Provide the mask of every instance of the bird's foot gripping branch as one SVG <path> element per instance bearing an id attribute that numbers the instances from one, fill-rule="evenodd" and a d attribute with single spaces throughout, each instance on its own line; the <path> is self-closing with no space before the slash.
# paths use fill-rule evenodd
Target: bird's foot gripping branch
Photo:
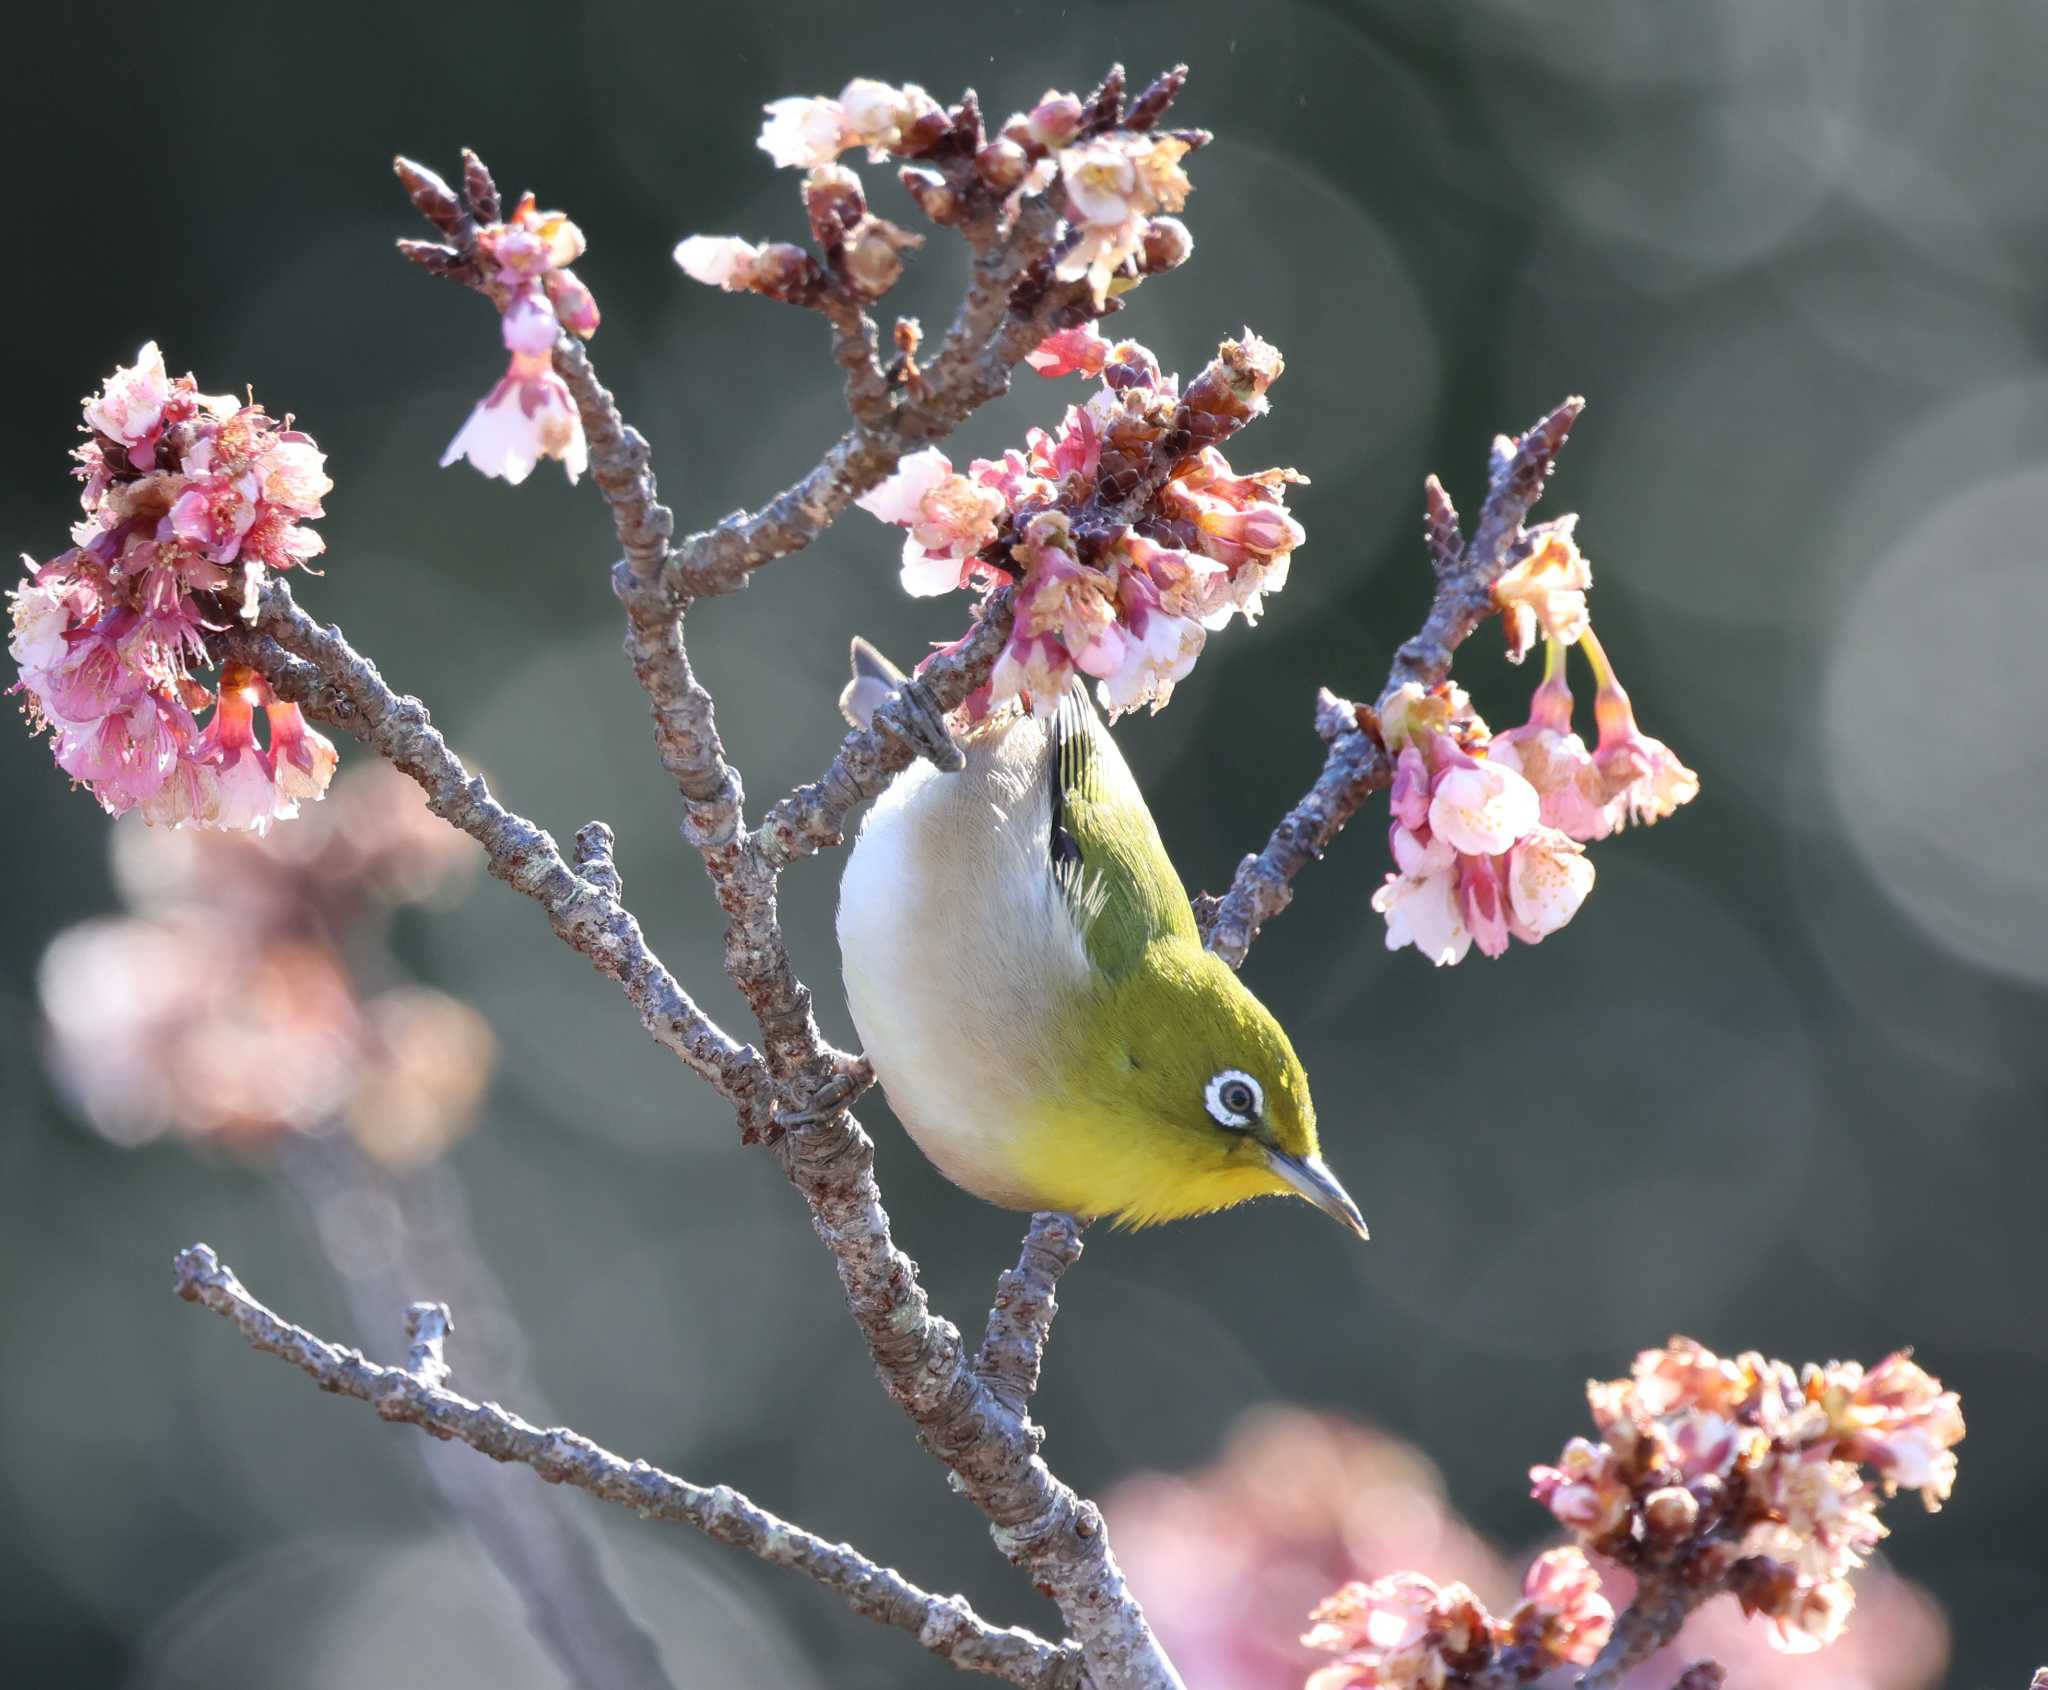
<path id="1" fill-rule="evenodd" d="M 609 572 L 664 768 L 724 919 L 726 968 L 757 1022 L 749 1040 L 727 1033 L 663 965 L 628 905 L 604 824 L 582 827 L 570 849 L 502 802 L 340 631 L 305 614 L 282 578 L 322 549 L 310 528 L 331 488 L 318 447 L 294 424 L 170 378 L 153 345 L 85 405 L 84 514 L 67 547 L 13 591 L 15 690 L 64 771 L 109 810 L 154 825 L 263 831 L 323 796 L 337 753 L 315 722 L 392 762 L 629 1002 L 650 1034 L 732 1105 L 743 1137 L 775 1156 L 804 1200 L 887 1392 L 1067 1628 L 1060 1644 L 997 1626 L 718 1487 L 698 1488 L 454 1394 L 429 1326 L 405 1367 L 381 1368 L 276 1319 L 200 1246 L 179 1257 L 179 1288 L 323 1383 L 419 1426 L 790 1565 L 956 1664 L 1026 1685 L 1152 1690 L 1180 1682 L 1112 1556 L 1102 1516 L 1047 1468 L 1029 1412 L 1059 1276 L 1080 1250 L 1071 1221 L 1038 1215 L 976 1353 L 928 1305 L 913 1264 L 893 1242 L 867 1136 L 849 1111 L 872 1074 L 821 1037 L 778 919 L 779 875 L 841 839 L 847 817 L 919 757 L 957 769 L 960 733 L 997 712 L 1050 714 L 1078 675 L 1116 712 L 1167 703 L 1212 634 L 1280 589 L 1305 532 L 1288 503 L 1294 470 L 1237 471 L 1222 447 L 1265 408 L 1281 356 L 1247 330 L 1182 387 L 1141 345 L 1098 328 L 1190 255 L 1187 162 L 1208 137 L 1166 125 L 1184 76 L 1176 69 L 1133 96 L 1116 69 L 1086 98 L 1053 93 L 991 132 L 972 93 L 946 106 L 917 89 L 856 80 L 836 98 L 776 101 L 760 145 L 799 182 L 812 244 L 689 236 L 675 258 L 698 281 L 818 313 L 844 380 L 848 421 L 811 469 L 763 506 L 682 536 L 658 495 L 647 441 L 624 421 L 583 346 L 600 324 L 574 223 L 526 198 L 507 209 L 484 163 L 466 154 L 459 187 L 403 159 L 398 177 L 435 237 L 400 243 L 408 258 L 481 294 L 496 311 L 508 363 L 443 458 L 518 483 L 546 458 L 598 485 L 622 556 Z M 1698 784 L 1666 747 L 1642 734 L 1584 611 L 1589 575 L 1568 520 L 1526 526 L 1580 405 L 1572 399 L 1495 450 L 1486 500 L 1468 534 L 1435 481 L 1425 491 L 1434 602 L 1369 706 L 1320 695 L 1321 771 L 1221 896 L 1195 901 L 1201 940 L 1231 968 L 1373 791 L 1391 786 L 1394 869 L 1377 899 L 1392 944 L 1447 962 L 1555 933 L 1592 885 L 1584 844 L 1671 812 Z M 1603 1684 L 1622 1639 L 1667 1632 L 1706 1588 L 1725 1588 L 1810 1639 L 1836 1623 L 1843 1515 L 1863 1516 L 1848 1483 L 1797 1502 L 1799 1475 L 1880 1460 L 1847 1429 L 1895 1413 L 1879 1374 L 1796 1383 L 1772 1371 L 1750 1395 L 1703 1409 L 1736 1452 L 1701 1469 L 1660 1390 L 1644 1384 L 1602 1424 L 1607 1455 L 1568 1452 L 1548 1501 L 1597 1551 L 1631 1561 L 1642 1588 L 1587 1676 Z M 752 817 L 685 643 L 686 621 L 813 540 L 853 504 L 904 531 L 900 576 L 911 593 L 978 592 L 969 630 L 880 700 L 819 777 Z M 1568 1552 L 1540 1562 L 1523 1611 L 1500 1623 L 1412 1585 L 1347 1595 L 1318 1622 L 1317 1643 L 1344 1651 L 1341 1683 L 1439 1683 L 1590 1659 L 1604 1618 Z M 939 444 L 1021 368 L 1098 380 L 1097 393 L 1017 449 L 958 468 Z M 1547 664 L 1526 725 L 1492 736 L 1449 678 L 1456 647 L 1497 614 L 1515 660 L 1541 640 Z M 872 314 L 923 241 L 917 219 L 965 244 L 968 286 L 935 347 L 906 319 L 881 332 Z M 1575 735 L 1564 664 L 1574 644 L 1592 661 L 1598 744 Z M 897 167 L 906 224 L 876 214 L 845 153 Z M 1812 1543 L 1836 1570 L 1810 1575 Z"/>

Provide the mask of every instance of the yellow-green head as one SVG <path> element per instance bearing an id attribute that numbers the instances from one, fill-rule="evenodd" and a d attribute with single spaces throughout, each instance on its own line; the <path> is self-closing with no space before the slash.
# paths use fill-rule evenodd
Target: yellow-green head
<path id="1" fill-rule="evenodd" d="M 1302 1066 L 1278 1021 L 1223 963 L 1182 933 L 1154 940 L 1130 969 L 1069 1005 L 1058 1046 L 1070 1055 L 1070 1071 L 1044 1093 L 1038 1117 L 1017 1139 L 1028 1178 L 1074 1213 L 1113 1216 L 1120 1224 L 1140 1226 L 1212 1212 L 1259 1196 L 1294 1194 L 1305 1198 L 1364 1237 L 1367 1230 L 1353 1202 L 1321 1160 L 1312 1100 Z"/>

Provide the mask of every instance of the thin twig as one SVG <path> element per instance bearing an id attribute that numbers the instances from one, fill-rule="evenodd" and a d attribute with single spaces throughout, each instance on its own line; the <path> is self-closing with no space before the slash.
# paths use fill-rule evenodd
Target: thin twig
<path id="1" fill-rule="evenodd" d="M 771 1514 L 727 1486 L 697 1486 L 642 1462 L 629 1462 L 571 1430 L 538 1428 L 494 1404 L 479 1404 L 431 1382 L 411 1368 L 383 1367 L 283 1320 L 251 1296 L 208 1246 L 195 1243 L 176 1257 L 176 1292 L 228 1319 L 253 1347 L 299 1366 L 324 1390 L 371 1403 L 383 1419 L 416 1424 L 436 1437 L 460 1441 L 498 1461 L 526 1465 L 550 1483 L 567 1483 L 648 1517 L 678 1522 L 808 1577 L 839 1594 L 856 1614 L 912 1633 L 923 1647 L 960 1668 L 991 1674 L 1032 1690 L 1074 1690 L 1081 1682 L 1080 1649 L 1052 1644 L 1022 1629 L 990 1627 L 960 1596 L 934 1596 L 842 1544 L 834 1545 Z"/>
<path id="2" fill-rule="evenodd" d="M 1517 439 L 1496 441 L 1492 484 L 1469 543 L 1458 538 L 1455 512 L 1434 477 L 1429 481 L 1426 538 L 1438 576 L 1437 590 L 1422 628 L 1399 648 L 1379 703 L 1408 683 L 1430 688 L 1448 677 L 1455 650 L 1493 610 L 1492 586 L 1508 565 L 1522 524 L 1540 496 L 1560 449 L 1584 405 L 1576 396 L 1568 399 Z M 1234 968 L 1240 966 L 1264 923 L 1288 907 L 1296 873 L 1323 854 L 1369 795 L 1390 783 L 1393 769 L 1378 736 L 1376 714 L 1324 692 L 1319 695 L 1315 726 L 1328 747 L 1323 767 L 1307 794 L 1286 813 L 1260 852 L 1242 858 L 1225 895 L 1196 899 L 1196 913 L 1209 949 Z"/>
<path id="3" fill-rule="evenodd" d="M 649 1032 L 737 1107 L 745 1121 L 760 1123 L 771 1109 L 760 1056 L 725 1033 L 690 997 L 650 949 L 636 919 L 605 887 L 575 873 L 545 829 L 502 806 L 447 745 L 418 699 L 391 691 L 370 661 L 355 651 L 335 628 L 321 628 L 295 604 L 285 583 L 267 585 L 255 628 L 232 628 L 216 636 L 224 653 L 254 666 L 282 698 L 298 703 L 314 718 L 366 741 L 423 788 L 430 809 L 484 845 L 491 872 L 540 904 L 558 935 L 624 988 Z"/>

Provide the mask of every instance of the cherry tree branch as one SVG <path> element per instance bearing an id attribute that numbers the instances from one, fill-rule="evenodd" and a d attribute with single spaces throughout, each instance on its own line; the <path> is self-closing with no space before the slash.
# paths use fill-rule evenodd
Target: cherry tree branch
<path id="1" fill-rule="evenodd" d="M 701 1019 L 679 1052 L 739 1104 L 744 1137 L 766 1140 L 808 1204 L 886 1389 L 987 1519 L 1000 1547 L 1056 1600 L 1081 1650 L 1093 1690 L 1179 1690 L 1180 1681 L 1121 1578 L 1098 1510 L 1050 1474 L 1015 1381 L 1033 1375 L 1051 1305 L 994 1352 L 1002 1395 L 970 1363 L 958 1329 L 932 1313 L 911 1261 L 896 1247 L 873 1175 L 873 1144 L 845 1107 L 870 1079 L 866 1067 L 824 1043 L 788 955 L 775 906 L 779 868 L 837 835 L 845 813 L 923 750 L 950 762 L 958 752 L 931 722 L 986 677 L 1007 628 L 1007 602 L 992 600 L 974 637 L 892 698 L 867 732 L 848 736 L 826 778 L 777 805 L 758 835 L 745 831 L 742 784 L 723 753 L 710 696 L 690 671 L 682 620 L 691 598 L 738 585 L 746 569 L 802 546 L 891 468 L 905 447 L 941 433 L 1007 386 L 1011 370 L 1080 294 L 1031 282 L 1058 222 L 1040 206 L 1020 216 L 1007 243 L 979 243 L 971 291 L 931 377 L 903 402 L 882 440 L 862 420 L 822 464 L 756 519 L 736 519 L 703 544 L 696 572 L 655 563 L 669 520 L 657 494 L 645 441 L 626 425 L 583 350 L 562 340 L 555 364 L 582 413 L 594 479 L 609 501 L 625 555 L 612 577 L 628 618 L 626 649 L 652 708 L 658 754 L 684 800 L 684 833 L 703 859 L 727 918 L 726 967 L 762 1027 L 763 1050 L 730 1075 L 697 1050 L 711 1024 Z M 586 828 L 573 870 L 538 829 L 486 807 L 415 701 L 397 699 L 338 636 L 298 617 L 288 601 L 266 608 L 243 653 L 284 696 L 368 739 L 426 788 L 438 811 L 484 840 L 496 871 L 522 885 L 539 855 L 551 911 L 590 908 L 625 921 L 607 834 Z M 493 198 L 486 171 L 471 159 L 467 199 Z M 1099 121 L 1113 125 L 1121 111 L 1120 89 L 1098 95 Z M 639 974 L 660 969 L 633 927 Z M 759 1106 L 764 1090 L 775 1105 L 764 1129 Z M 461 219 L 436 223 L 460 241 Z"/>
<path id="2" fill-rule="evenodd" d="M 322 628 L 295 603 L 285 582 L 266 585 L 255 626 L 229 628 L 215 637 L 222 653 L 256 667 L 280 697 L 301 705 L 311 717 L 366 742 L 423 788 L 431 810 L 477 840 L 485 849 L 490 872 L 540 904 L 558 936 L 622 986 L 648 1031 L 733 1104 L 746 1122 L 764 1121 L 770 1109 L 763 1066 L 757 1051 L 732 1039 L 698 1006 L 648 946 L 637 920 L 618 899 L 615 875 L 609 884 L 583 876 L 565 860 L 550 833 L 504 807 L 448 746 L 419 699 L 396 693 L 334 627 Z"/>
<path id="3" fill-rule="evenodd" d="M 1469 542 L 1461 536 L 1456 513 L 1435 477 L 1429 478 L 1425 535 L 1437 575 L 1437 588 L 1423 626 L 1396 652 L 1379 705 L 1405 684 L 1431 687 L 1448 678 L 1455 650 L 1493 610 L 1492 586 L 1512 561 L 1523 524 L 1542 491 L 1584 402 L 1569 398 L 1518 438 L 1500 437 L 1495 443 L 1490 489 Z M 1357 706 L 1325 690 L 1318 697 L 1314 725 L 1328 747 L 1322 769 L 1309 790 L 1282 818 L 1261 850 L 1242 859 L 1225 894 L 1195 899 L 1196 914 L 1208 948 L 1233 967 L 1240 967 L 1262 926 L 1291 903 L 1293 878 L 1311 861 L 1320 858 L 1370 795 L 1391 783 L 1393 769 L 1378 735 L 1376 709 Z"/>
<path id="4" fill-rule="evenodd" d="M 445 1305 L 416 1303 L 408 1312 L 409 1355 L 405 1367 L 384 1367 L 282 1319 L 253 1297 L 207 1245 L 196 1243 L 175 1258 L 177 1295 L 226 1317 L 254 1348 L 297 1365 L 325 1391 L 370 1403 L 385 1420 L 417 1425 L 434 1437 L 461 1442 L 495 1460 L 528 1466 L 549 1483 L 568 1484 L 652 1518 L 683 1523 L 778 1566 L 798 1572 L 840 1595 L 855 1614 L 911 1633 L 925 1649 L 961 1669 L 985 1673 L 1031 1690 L 1073 1690 L 1082 1683 L 1080 1649 L 1052 1644 L 1022 1629 L 990 1627 L 960 1597 L 934 1595 L 842 1544 L 834 1545 L 782 1520 L 727 1486 L 702 1487 L 641 1462 L 629 1462 L 571 1430 L 538 1428 L 494 1404 L 478 1404 L 447 1388 L 444 1345 L 450 1323 Z"/>
<path id="5" fill-rule="evenodd" d="M 1061 1277 L 1082 1255 L 1081 1226 L 1073 1217 L 1051 1211 L 1034 1214 L 1016 1267 L 1005 1271 L 999 1278 L 986 1332 L 975 1366 L 989 1390 L 1013 1412 L 1022 1415 L 1036 1389 L 1044 1350 L 1057 1309 L 1054 1293 Z"/>
<path id="6" fill-rule="evenodd" d="M 1638 1587 L 1632 1602 L 1616 1616 L 1612 1634 L 1596 1660 L 1578 1680 L 1578 1690 L 1614 1690 L 1635 1668 L 1675 1638 L 1695 1608 L 1720 1587 L 1689 1585 L 1679 1581 L 1646 1576 Z"/>

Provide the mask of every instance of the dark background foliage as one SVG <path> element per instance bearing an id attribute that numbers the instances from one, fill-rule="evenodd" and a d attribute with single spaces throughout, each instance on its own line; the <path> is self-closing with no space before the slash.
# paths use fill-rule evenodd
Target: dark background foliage
<path id="1" fill-rule="evenodd" d="M 794 237 L 800 208 L 752 141 L 762 101 L 872 73 L 1010 108 L 1124 62 L 1194 65 L 1185 112 L 1221 136 L 1193 165 L 1195 262 L 1143 291 L 1121 324 L 1184 372 L 1245 322 L 1281 345 L 1291 366 L 1238 464 L 1295 463 L 1309 542 L 1264 626 L 1220 638 L 1168 713 L 1119 730 L 1190 885 L 1216 887 L 1313 772 L 1312 685 L 1367 695 L 1427 597 L 1418 490 L 1430 468 L 1475 509 L 1489 440 L 1576 391 L 1592 402 L 1555 487 L 1597 568 L 1596 614 L 1647 723 L 1702 771 L 1705 796 L 1669 826 L 1598 847 L 1599 891 L 1553 943 L 1443 973 L 1381 948 L 1377 811 L 1310 874 L 1247 968 L 1303 1047 L 1337 1165 L 1375 1227 L 1365 1249 L 1299 1205 L 1268 1205 L 1150 1235 L 1098 1237 L 1069 1289 L 1041 1402 L 1056 1465 L 1083 1487 L 1203 1460 L 1238 1409 L 1275 1396 L 1343 1408 L 1420 1441 L 1446 1468 L 1457 1504 L 1507 1543 L 1542 1534 L 1519 1474 L 1583 1423 L 1578 1387 L 1673 1330 L 1802 1359 L 1916 1346 L 1970 1410 L 1959 1492 L 1939 1522 L 1899 1508 L 1893 1558 L 1951 1607 L 1960 1685 L 2022 1684 L 2044 1644 L 2042 988 L 2048 977 L 2039 636 L 2048 619 L 2042 7 L 1821 0 L 1177 4 L 833 6 L 52 10 L 11 78 L 9 543 L 47 557 L 75 513 L 64 460 L 77 397 L 153 335 L 177 369 L 298 413 L 331 455 L 330 574 L 304 586 L 523 808 L 564 835 L 591 814 L 617 826 L 628 889 L 669 962 L 730 1020 L 713 911 L 653 760 L 604 578 L 611 540 L 597 499 L 545 468 L 517 493 L 433 461 L 501 359 L 486 311 L 390 254 L 408 219 L 386 167 L 394 148 L 446 164 L 465 141 L 588 231 L 601 367 L 657 447 L 667 496 L 697 525 L 788 482 L 837 428 L 836 382 L 815 320 L 687 284 L 666 255 L 688 231 Z M 71 1121 L 40 1075 L 33 968 L 54 932 L 110 904 L 105 822 L 20 735 L 0 742 L 9 813 L 0 1197 L 0 1673 L 12 1683 L 246 1686 L 553 1682 L 420 1492 L 406 1433 L 327 1400 L 168 1297 L 172 1249 L 202 1236 L 296 1317 L 389 1355 L 397 1331 L 350 1332 L 294 1211 L 260 1169 L 165 1148 L 117 1151 Z M 714 1479 L 1013 1617 L 1050 1625 L 880 1396 L 796 1201 L 601 981 L 494 884 L 402 935 L 415 967 L 489 1013 L 507 1051 L 487 1126 L 454 1153 L 557 1406 L 611 1447 Z M 894 537 L 860 516 L 694 621 L 694 650 L 757 804 L 823 765 L 850 630 L 912 655 L 963 613 L 897 592 Z M 940 1684 L 945 1670 L 745 1558 L 588 1506 L 692 1683 Z M 894 1219 L 943 1309 L 976 1321 L 1020 1225 L 941 1184 L 873 1105 Z M 829 1031 L 851 1038 L 833 979 L 831 858 L 792 876 L 788 911 Z M 963 441 L 987 452 L 1079 394 L 1024 379 Z M 1459 670 L 1496 723 L 1517 719 L 1526 686 L 1485 631 Z M 942 321 L 962 266 L 937 238 L 891 304 Z"/>

